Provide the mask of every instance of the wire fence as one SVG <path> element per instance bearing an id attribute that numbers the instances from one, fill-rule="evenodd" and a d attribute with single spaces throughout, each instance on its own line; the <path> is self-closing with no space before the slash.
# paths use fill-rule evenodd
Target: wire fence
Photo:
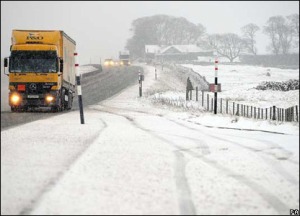
<path id="1" fill-rule="evenodd" d="M 227 114 L 235 116 L 240 116 L 248 118 L 267 120 L 273 120 L 289 122 L 299 122 L 299 109 L 298 105 L 287 108 L 283 108 L 272 106 L 266 108 L 262 108 L 254 106 L 247 105 L 219 98 L 217 101 L 217 113 L 223 114 Z M 195 90 L 186 91 L 186 100 L 193 100 L 197 101 L 206 110 L 210 112 L 214 112 L 214 97 L 208 93 L 204 91 L 199 91 L 197 86 Z"/>

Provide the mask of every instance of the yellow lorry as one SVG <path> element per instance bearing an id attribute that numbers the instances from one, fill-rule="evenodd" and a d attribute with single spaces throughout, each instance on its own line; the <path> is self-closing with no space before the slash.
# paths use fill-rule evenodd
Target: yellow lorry
<path id="1" fill-rule="evenodd" d="M 75 61 L 74 54 L 76 47 L 76 42 L 65 33 L 59 30 L 13 30 L 12 34 L 10 50 L 10 56 L 4 59 L 4 67 L 7 68 L 9 73 L 4 69 L 4 73 L 9 76 L 9 103 L 12 112 L 25 111 L 29 109 L 40 107 L 48 107 L 55 112 L 71 109 L 73 100 L 75 93 Z"/>

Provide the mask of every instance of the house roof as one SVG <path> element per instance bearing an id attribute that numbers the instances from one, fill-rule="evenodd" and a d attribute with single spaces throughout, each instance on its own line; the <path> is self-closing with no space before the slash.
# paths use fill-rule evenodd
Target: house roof
<path id="1" fill-rule="evenodd" d="M 161 46 L 157 45 L 145 45 L 145 51 L 146 53 L 161 54 L 175 54 L 186 53 L 205 52 L 210 52 L 214 51 L 212 50 L 205 49 L 193 44 L 188 44 L 190 45 L 172 45 L 168 46 L 164 45 Z"/>

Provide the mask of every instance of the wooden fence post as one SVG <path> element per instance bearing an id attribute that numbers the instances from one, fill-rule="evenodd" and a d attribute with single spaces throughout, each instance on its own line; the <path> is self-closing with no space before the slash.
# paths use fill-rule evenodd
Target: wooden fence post
<path id="1" fill-rule="evenodd" d="M 228 100 L 226 100 L 226 114 L 228 114 Z"/>
<path id="2" fill-rule="evenodd" d="M 256 119 L 256 107 L 254 107 L 254 119 Z"/>
<path id="3" fill-rule="evenodd" d="M 237 104 L 237 116 L 239 116 L 239 104 Z"/>
<path id="4" fill-rule="evenodd" d="M 207 111 L 209 111 L 209 94 L 207 94 Z"/>
<path id="5" fill-rule="evenodd" d="M 198 87 L 196 87 L 196 101 L 198 101 Z"/>
<path id="6" fill-rule="evenodd" d="M 298 110 L 298 106 L 296 104 L 295 110 L 296 108 L 296 121 L 299 122 Z"/>
<path id="7" fill-rule="evenodd" d="M 249 117 L 249 106 L 247 104 L 247 117 Z"/>
<path id="8" fill-rule="evenodd" d="M 222 98 L 220 98 L 220 112 L 222 115 Z"/>
<path id="9" fill-rule="evenodd" d="M 251 106 L 251 119 L 253 115 L 253 106 Z"/>
<path id="10" fill-rule="evenodd" d="M 235 102 L 233 102 L 233 115 L 235 115 Z"/>
<path id="11" fill-rule="evenodd" d="M 240 115 L 243 116 L 243 104 L 239 105 L 241 106 L 240 109 L 241 107 Z"/>
<path id="12" fill-rule="evenodd" d="M 270 107 L 270 120 L 272 120 L 272 107 Z"/>
<path id="13" fill-rule="evenodd" d="M 268 116 L 267 109 L 267 107 L 265 110 L 266 115 L 265 113 L 266 119 L 265 117 L 266 121 Z"/>
<path id="14" fill-rule="evenodd" d="M 272 120 L 276 120 L 276 106 L 273 106 L 273 116 Z"/>

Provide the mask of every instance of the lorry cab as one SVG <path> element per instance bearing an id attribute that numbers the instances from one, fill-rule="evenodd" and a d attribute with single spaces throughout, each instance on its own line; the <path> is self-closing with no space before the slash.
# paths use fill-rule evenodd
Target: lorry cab
<path id="1" fill-rule="evenodd" d="M 73 97 L 75 92 L 75 69 L 74 60 L 75 42 L 71 39 L 62 31 L 18 30 L 13 30 L 12 41 L 9 58 L 5 58 L 4 63 L 6 69 L 8 66 L 9 86 L 9 104 L 13 112 L 18 111 L 25 111 L 29 108 L 45 107 L 49 107 L 54 111 L 61 111 L 65 109 L 71 109 Z"/>

